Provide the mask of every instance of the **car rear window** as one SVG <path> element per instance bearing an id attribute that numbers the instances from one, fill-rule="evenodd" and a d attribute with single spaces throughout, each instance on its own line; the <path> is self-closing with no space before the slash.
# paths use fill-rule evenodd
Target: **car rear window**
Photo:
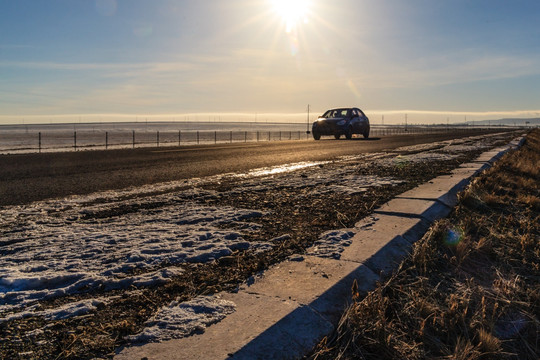
<path id="1" fill-rule="evenodd" d="M 350 109 L 332 109 L 334 110 L 329 110 L 324 113 L 323 117 L 326 118 L 327 118 L 346 117 Z"/>

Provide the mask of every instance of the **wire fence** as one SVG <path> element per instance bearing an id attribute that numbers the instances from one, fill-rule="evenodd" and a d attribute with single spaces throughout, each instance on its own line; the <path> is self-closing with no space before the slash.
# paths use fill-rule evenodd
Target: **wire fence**
<path id="1" fill-rule="evenodd" d="M 78 151 L 77 150 L 134 148 L 143 147 L 162 147 L 252 142 L 303 140 L 313 139 L 308 131 L 186 131 L 182 130 L 174 131 L 169 130 L 163 131 L 109 130 L 80 130 L 76 131 L 64 131 L 16 132 L 0 133 L 0 153 L 25 152 Z M 371 126 L 370 137 L 406 134 L 428 134 L 467 131 L 480 131 L 488 129 L 481 127 L 457 126 Z"/>

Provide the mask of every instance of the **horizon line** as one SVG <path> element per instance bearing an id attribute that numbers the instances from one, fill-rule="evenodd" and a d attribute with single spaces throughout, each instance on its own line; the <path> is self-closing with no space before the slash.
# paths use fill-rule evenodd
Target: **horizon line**
<path id="1" fill-rule="evenodd" d="M 125 122 L 163 121 L 168 122 L 175 121 L 242 122 L 269 122 L 269 118 L 272 118 L 270 122 L 279 122 L 276 118 L 289 123 L 295 117 L 299 124 L 307 121 L 308 112 L 216 112 L 161 113 L 149 114 L 121 113 L 94 113 L 50 114 L 32 115 L 28 114 L 22 115 L 0 115 L 0 124 L 11 125 L 24 124 L 27 120 L 34 121 L 56 123 L 64 123 Z M 416 121 L 411 116 L 421 116 L 425 122 L 430 116 L 446 118 L 428 120 L 432 123 L 449 121 L 450 117 L 454 117 L 451 122 L 462 122 L 480 120 L 497 120 L 505 118 L 540 118 L 540 110 L 481 111 L 457 111 L 423 110 L 404 109 L 400 110 L 378 110 L 364 111 L 368 117 L 379 116 L 384 123 L 384 117 L 389 116 L 386 120 L 390 123 L 405 121 Z M 309 121 L 317 117 L 320 111 L 309 111 Z M 486 117 L 500 117 L 490 119 Z M 462 118 L 456 121 L 455 117 Z M 237 117 L 233 121 L 232 117 Z"/>

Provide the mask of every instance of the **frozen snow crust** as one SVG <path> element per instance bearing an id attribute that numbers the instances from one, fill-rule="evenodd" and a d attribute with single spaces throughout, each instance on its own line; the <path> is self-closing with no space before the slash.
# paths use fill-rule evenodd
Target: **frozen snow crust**
<path id="1" fill-rule="evenodd" d="M 174 301 L 167 306 L 162 308 L 156 315 L 145 323 L 146 327 L 142 332 L 135 336 L 130 337 L 133 342 L 138 343 L 161 341 L 180 338 L 191 335 L 198 332 L 204 332 L 206 327 L 223 319 L 225 316 L 234 312 L 236 307 L 234 303 L 230 301 L 220 299 L 213 296 L 201 296 L 192 300 L 181 303 Z"/>
<path id="2" fill-rule="evenodd" d="M 463 151 L 488 148 L 498 137 L 491 135 L 398 149 L 391 152 L 360 155 L 336 160 L 348 166 L 319 169 L 329 162 L 308 162 L 254 170 L 245 174 L 227 174 L 205 178 L 150 185 L 118 191 L 106 191 L 89 195 L 37 202 L 28 205 L 0 207 L 0 322 L 28 316 L 41 316 L 50 320 L 55 320 L 84 315 L 107 303 L 108 299 L 101 297 L 69 303 L 53 309 L 42 310 L 38 301 L 80 293 L 92 293 L 98 290 L 131 289 L 164 283 L 176 276 L 182 276 L 182 265 L 188 263 L 207 263 L 237 251 L 263 252 L 287 240 L 287 235 L 265 241 L 246 241 L 245 234 L 257 232 L 260 226 L 257 222 L 268 213 L 259 210 L 201 205 L 200 199 L 220 197 L 218 192 L 201 189 L 202 185 L 235 179 L 243 185 L 230 191 L 242 191 L 245 187 L 257 191 L 271 191 L 278 188 L 307 188 L 321 194 L 333 192 L 358 193 L 375 186 L 393 186 L 403 182 L 399 179 L 375 176 L 357 176 L 349 164 L 368 161 L 390 166 L 410 161 L 437 161 L 455 158 Z M 131 339 L 138 342 L 153 341 L 180 337 L 201 331 L 234 310 L 234 305 L 215 298 L 198 298 L 186 303 L 171 303 L 147 322 L 148 329 Z M 323 233 L 306 253 L 317 256 L 338 259 L 355 234 L 355 229 L 337 229 Z"/>
<path id="3" fill-rule="evenodd" d="M 234 229 L 220 230 L 219 225 L 225 223 L 235 223 L 244 228 L 257 228 L 247 220 L 263 216 L 262 212 L 241 209 L 205 207 L 181 200 L 172 204 L 164 205 L 158 209 L 142 209 L 149 204 L 136 200 L 128 200 L 106 205 L 83 206 L 84 208 L 65 206 L 62 210 L 46 208 L 46 204 L 33 204 L 33 208 L 19 209 L 25 219 L 3 236 L 3 255 L 0 259 L 0 309 L 29 304 L 33 301 L 96 289 L 105 290 L 153 285 L 165 282 L 173 276 L 179 275 L 182 270 L 175 266 L 187 262 L 205 262 L 229 255 L 236 250 L 260 250 L 271 245 L 264 243 L 251 244 L 243 240 L 241 233 Z M 110 217 L 103 220 L 92 216 L 111 208 L 130 205 L 139 208 L 136 212 Z M 162 203 L 175 201 L 174 195 L 162 195 L 152 199 Z M 7 210 L 3 210 L 3 219 L 14 216 Z M 162 268 L 163 263 L 173 265 Z"/>

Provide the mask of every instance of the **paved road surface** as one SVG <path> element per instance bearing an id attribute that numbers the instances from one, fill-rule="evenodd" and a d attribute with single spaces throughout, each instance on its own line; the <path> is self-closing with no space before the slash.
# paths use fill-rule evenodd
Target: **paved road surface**
<path id="1" fill-rule="evenodd" d="M 400 135 L 368 139 L 355 139 L 350 141 L 333 139 L 250 143 L 241 143 L 163 148 L 147 148 L 100 151 L 84 151 L 61 153 L 0 155 L 0 205 L 24 204 L 33 201 L 75 194 L 85 194 L 101 190 L 118 189 L 125 187 L 233 172 L 241 172 L 256 168 L 303 161 L 329 160 L 341 156 L 380 151 L 410 145 L 445 140 L 453 138 L 480 134 L 476 131 L 472 133 Z"/>

